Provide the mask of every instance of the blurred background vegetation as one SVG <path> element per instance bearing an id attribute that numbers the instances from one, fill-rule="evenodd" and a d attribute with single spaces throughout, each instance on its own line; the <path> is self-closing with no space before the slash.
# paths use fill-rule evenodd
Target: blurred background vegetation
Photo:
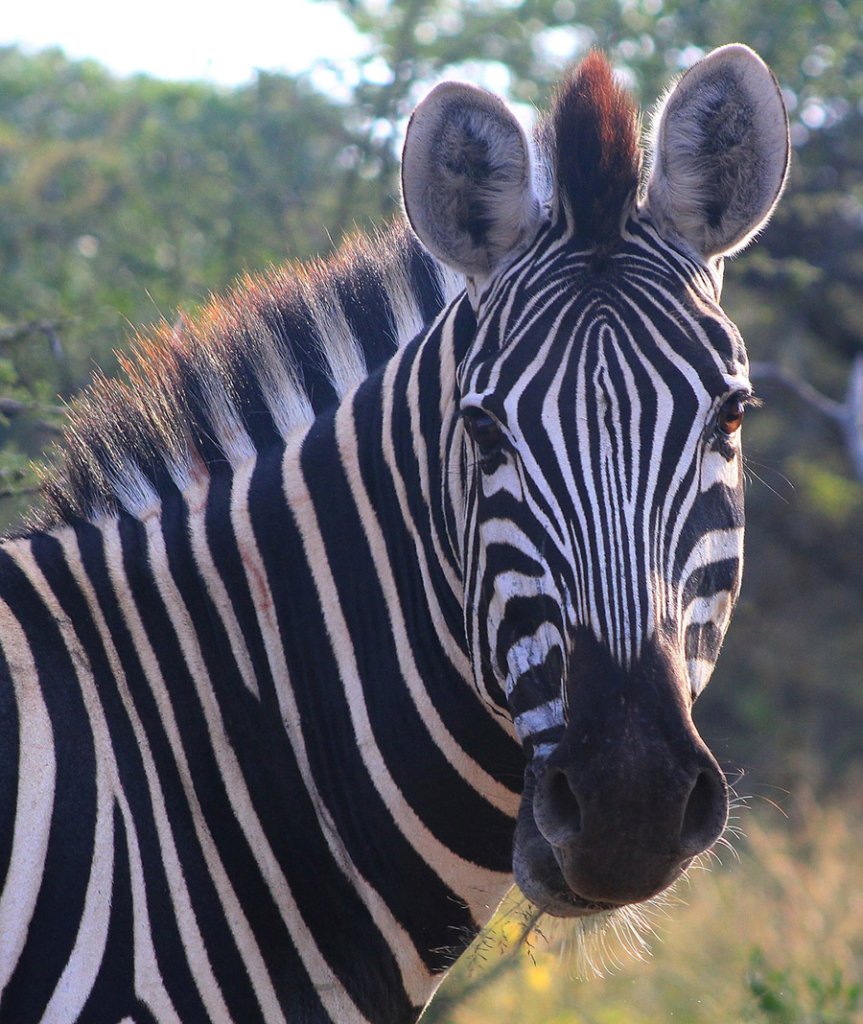
<path id="1" fill-rule="evenodd" d="M 794 158 L 791 182 L 776 217 L 755 247 L 727 268 L 725 306 L 747 337 L 763 407 L 746 420 L 748 539 L 744 593 L 713 682 L 697 707 L 697 722 L 743 797 L 738 862 L 695 877 L 680 906 L 658 922 L 653 963 L 625 967 L 616 978 L 574 987 L 566 962 L 549 967 L 541 934 L 515 957 L 476 976 L 476 956 L 449 982 L 429 1021 L 613 1022 L 750 1020 L 775 1024 L 840 1024 L 863 1019 L 863 469 L 863 0 L 467 0 L 343 0 L 344 11 L 369 41 L 368 52 L 332 92 L 319 90 L 313 78 L 260 73 L 252 83 L 231 90 L 203 84 L 115 78 L 93 62 L 70 62 L 57 50 L 29 56 L 12 47 L 0 51 L 0 523 L 11 525 L 33 497 L 32 460 L 56 437 L 63 409 L 99 365 L 110 371 L 135 326 L 190 309 L 243 271 L 283 260 L 327 254 L 345 234 L 398 213 L 398 144 L 411 108 L 430 83 L 443 77 L 466 77 L 507 94 L 528 121 L 564 68 L 593 46 L 602 47 L 647 109 L 673 76 L 714 45 L 739 40 L 754 46 L 776 71 L 791 111 Z"/>

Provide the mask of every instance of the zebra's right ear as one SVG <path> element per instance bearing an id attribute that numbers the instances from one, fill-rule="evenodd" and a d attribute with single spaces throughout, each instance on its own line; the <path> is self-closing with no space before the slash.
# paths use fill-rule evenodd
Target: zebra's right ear
<path id="1" fill-rule="evenodd" d="M 511 112 L 497 97 L 472 85 L 450 82 L 438 85 L 416 109 L 408 125 L 402 164 L 402 185 L 405 208 L 412 227 L 427 249 L 442 261 L 477 282 L 490 277 L 533 236 L 540 222 L 540 204 L 533 191 L 530 148 L 525 133 Z"/>
<path id="2" fill-rule="evenodd" d="M 778 82 L 759 56 L 745 45 L 733 44 L 717 48 L 687 71 L 667 96 L 655 120 L 652 170 L 647 190 L 645 206 L 661 233 L 681 238 L 705 258 L 729 255 L 743 248 L 766 223 L 785 184 L 789 161 L 789 137 L 787 113 Z"/>

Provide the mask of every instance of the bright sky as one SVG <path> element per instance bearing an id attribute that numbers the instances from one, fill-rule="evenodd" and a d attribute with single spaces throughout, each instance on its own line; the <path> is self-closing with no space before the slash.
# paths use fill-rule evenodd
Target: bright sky
<path id="1" fill-rule="evenodd" d="M 8 0 L 0 6 L 0 45 L 17 44 L 30 52 L 58 45 L 71 58 L 93 57 L 119 75 L 143 72 L 165 79 L 201 79 L 231 85 L 249 81 L 256 69 L 278 70 L 296 73 L 323 59 L 342 61 L 359 55 L 363 45 L 334 3 L 291 0 L 155 0 L 128 4 L 114 0 Z"/>

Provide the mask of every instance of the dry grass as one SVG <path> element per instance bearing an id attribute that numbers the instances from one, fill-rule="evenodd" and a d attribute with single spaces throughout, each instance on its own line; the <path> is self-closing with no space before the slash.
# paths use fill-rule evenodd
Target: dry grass
<path id="1" fill-rule="evenodd" d="M 770 806 L 744 810 L 740 824 L 745 835 L 734 840 L 735 854 L 722 850 L 722 863 L 712 863 L 709 870 L 694 870 L 677 888 L 668 905 L 648 911 L 650 954 L 646 955 L 630 930 L 622 941 L 607 933 L 581 942 L 559 924 L 518 944 L 524 913 L 517 909 L 504 915 L 477 955 L 467 956 L 446 982 L 423 1024 L 708 1024 L 855 1024 L 863 1019 L 863 805 L 858 791 L 842 802 L 824 807 L 811 798 L 797 800 L 787 816 Z M 591 960 L 604 969 L 602 979 L 577 980 Z"/>

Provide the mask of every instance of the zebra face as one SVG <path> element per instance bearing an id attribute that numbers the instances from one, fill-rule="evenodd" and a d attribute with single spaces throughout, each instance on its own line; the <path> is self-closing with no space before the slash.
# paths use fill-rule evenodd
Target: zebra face
<path id="1" fill-rule="evenodd" d="M 592 255 L 558 247 L 553 229 L 542 233 L 535 247 L 554 250 L 547 264 L 530 258 L 479 311 L 475 343 L 459 370 L 468 500 L 465 521 L 465 620 L 477 677 L 486 693 L 508 709 L 529 762 L 515 864 L 520 885 L 537 902 L 562 914 L 645 897 L 672 881 L 683 862 L 713 843 L 725 826 L 726 800 L 724 778 L 692 725 L 689 707 L 710 676 L 739 588 L 744 533 L 739 421 L 749 392 L 745 351 L 734 327 L 715 305 L 715 285 L 704 271 L 658 244 L 651 226 L 632 222 L 626 244 L 598 268 Z M 610 851 L 638 833 L 640 882 L 631 866 L 609 863 Z M 579 846 L 575 860 L 565 852 L 576 838 L 596 849 L 597 864 Z"/>
<path id="2" fill-rule="evenodd" d="M 531 755 L 547 756 L 565 719 L 567 693 L 561 683 L 572 660 L 573 636 L 585 632 L 624 669 L 636 665 L 652 642 L 674 650 L 687 699 L 695 699 L 709 679 L 737 595 L 742 564 L 743 500 L 739 426 L 751 395 L 745 349 L 736 329 L 716 304 L 717 283 L 704 270 L 660 242 L 649 224 L 631 222 L 626 243 L 598 266 L 593 254 L 560 246 L 554 230 L 543 231 L 529 254 L 479 312 L 475 339 L 458 372 L 468 498 L 465 517 L 466 624 L 478 679 L 512 713 L 516 733 Z"/>
<path id="3" fill-rule="evenodd" d="M 738 333 L 718 306 L 722 255 L 740 249 L 769 216 L 784 182 L 787 166 L 787 122 L 776 82 L 754 53 L 738 45 L 717 50 L 688 73 L 665 101 L 655 132 L 652 174 L 642 190 L 635 114 L 600 57 L 590 56 L 563 89 L 539 139 L 543 176 L 533 174 L 531 151 L 519 127 L 498 101 L 465 86 L 440 86 L 414 116 L 405 151 L 404 198 L 413 226 L 431 251 L 465 273 L 476 321 L 456 373 L 464 474 L 463 567 L 466 635 L 478 687 L 509 714 L 528 760 L 513 857 L 515 878 L 528 897 L 551 913 L 570 917 L 644 900 L 664 889 L 723 832 L 727 811 L 725 778 L 691 722 L 691 705 L 710 675 L 737 596 L 742 562 L 743 506 L 739 427 L 750 392 L 745 351 Z M 546 193 L 532 186 L 535 178 L 549 181 Z"/>

